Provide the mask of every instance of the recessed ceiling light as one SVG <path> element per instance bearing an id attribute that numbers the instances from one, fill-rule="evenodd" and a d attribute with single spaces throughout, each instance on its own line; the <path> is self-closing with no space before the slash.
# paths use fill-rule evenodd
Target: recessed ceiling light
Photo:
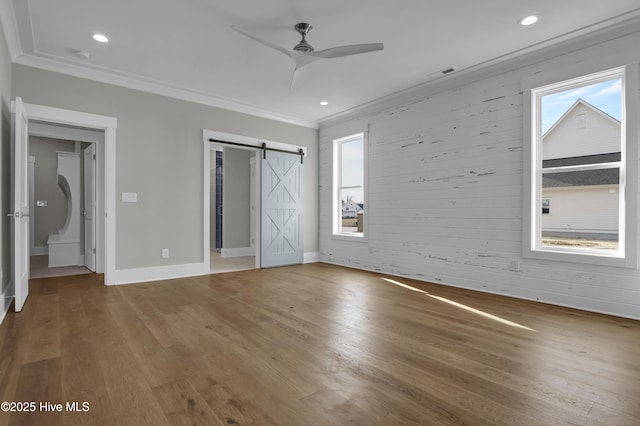
<path id="1" fill-rule="evenodd" d="M 109 42 L 109 38 L 102 34 L 96 33 L 97 34 L 93 34 L 92 38 L 96 41 L 100 42 L 101 43 L 105 43 Z"/>
<path id="2" fill-rule="evenodd" d="M 328 105 L 328 101 L 324 101 L 324 100 L 320 102 L 320 105 L 324 106 Z"/>
<path id="3" fill-rule="evenodd" d="M 520 22 L 520 24 L 524 26 L 532 25 L 538 21 L 538 17 L 534 15 L 533 15 L 523 18 Z"/>

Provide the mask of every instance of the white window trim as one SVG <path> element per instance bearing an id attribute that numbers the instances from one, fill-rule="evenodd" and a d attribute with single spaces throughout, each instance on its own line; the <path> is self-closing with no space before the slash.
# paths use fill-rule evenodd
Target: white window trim
<path id="1" fill-rule="evenodd" d="M 347 136 L 341 137 L 333 140 L 332 148 L 333 152 L 333 169 L 332 202 L 331 206 L 332 212 L 332 238 L 338 240 L 365 242 L 368 240 L 368 165 L 368 140 L 366 131 L 362 131 L 353 133 Z M 340 202 L 338 194 L 338 187 L 341 180 L 341 165 L 340 150 L 336 148 L 341 144 L 361 137 L 363 141 L 363 202 L 365 206 L 363 214 L 363 233 L 343 233 L 339 232 L 339 222 L 341 218 L 339 211 Z"/>
<path id="2" fill-rule="evenodd" d="M 523 256 L 527 258 L 630 268 L 638 268 L 638 145 L 640 141 L 639 124 L 639 78 L 638 63 L 610 70 L 611 76 L 624 70 L 623 93 L 623 120 L 622 137 L 625 142 L 622 150 L 620 192 L 620 213 L 623 217 L 624 230 L 620 230 L 619 239 L 622 250 L 613 254 L 596 251 L 544 248 L 537 244 L 539 223 L 535 222 L 541 217 L 541 171 L 534 176 L 532 171 L 537 171 L 537 162 L 540 155 L 536 125 L 540 112 L 533 109 L 533 102 L 536 91 L 533 87 L 523 85 L 524 134 L 523 201 Z M 572 76 L 563 75 L 559 78 L 544 82 L 536 81 L 538 91 L 562 85 L 557 81 L 565 81 L 575 78 L 581 78 L 580 73 Z M 590 75 L 582 75 L 582 80 L 587 80 Z M 606 71 L 597 74 L 606 75 Z"/>

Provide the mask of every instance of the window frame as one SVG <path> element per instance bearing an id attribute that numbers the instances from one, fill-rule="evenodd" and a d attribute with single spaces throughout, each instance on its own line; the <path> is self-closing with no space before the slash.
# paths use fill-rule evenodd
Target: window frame
<path id="1" fill-rule="evenodd" d="M 637 146 L 640 139 L 638 131 L 638 94 L 639 80 L 638 65 L 634 64 L 588 73 L 566 75 L 556 78 L 548 77 L 546 81 L 537 81 L 534 87 L 523 87 L 524 103 L 524 143 L 523 194 L 523 256 L 527 258 L 583 263 L 607 266 L 634 268 L 638 268 L 638 203 L 638 153 Z M 620 167 L 619 196 L 619 251 L 609 253 L 603 250 L 549 247 L 541 245 L 542 195 L 542 135 L 538 123 L 541 118 L 541 99 L 543 95 L 608 80 L 617 77 L 622 78 L 621 161 L 614 164 L 600 164 L 591 168 Z M 585 166 L 568 166 L 559 171 L 582 170 Z M 545 169 L 545 174 L 554 170 Z"/>
<path id="2" fill-rule="evenodd" d="M 333 152 L 333 176 L 332 199 L 332 237 L 336 239 L 365 242 L 368 238 L 368 221 L 367 217 L 368 195 L 367 187 L 368 177 L 368 140 L 366 131 L 360 131 L 333 140 L 332 146 Z M 363 213 L 363 233 L 345 232 L 340 232 L 341 222 L 342 217 L 341 212 L 341 204 L 340 193 L 342 189 L 347 188 L 341 186 L 341 173 L 342 167 L 341 146 L 346 143 L 362 138 L 363 146 L 363 183 L 362 187 L 363 193 L 363 203 L 365 207 Z"/>

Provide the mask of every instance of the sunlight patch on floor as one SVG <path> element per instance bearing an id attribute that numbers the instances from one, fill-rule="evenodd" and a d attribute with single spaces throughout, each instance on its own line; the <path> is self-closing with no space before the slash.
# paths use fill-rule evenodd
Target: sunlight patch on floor
<path id="1" fill-rule="evenodd" d="M 456 307 L 467 311 L 501 323 L 510 326 L 536 332 L 535 330 L 530 328 L 508 320 L 465 305 L 440 296 L 432 295 L 425 291 L 389 278 L 381 277 L 381 279 L 389 283 L 417 292 L 427 295 L 427 296 Z"/>

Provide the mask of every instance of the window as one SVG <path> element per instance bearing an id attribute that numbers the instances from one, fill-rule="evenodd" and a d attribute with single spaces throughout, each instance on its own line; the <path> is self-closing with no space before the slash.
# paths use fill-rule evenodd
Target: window
<path id="1" fill-rule="evenodd" d="M 366 178 L 366 146 L 364 133 L 360 133 L 341 138 L 333 141 L 334 157 L 334 176 L 333 235 L 362 238 L 365 234 L 366 210 L 365 184 Z"/>
<path id="2" fill-rule="evenodd" d="M 637 91 L 629 88 L 628 68 L 619 68 L 531 89 L 527 127 L 531 130 L 531 143 L 527 158 L 529 198 L 526 205 L 529 212 L 525 235 L 525 255 L 547 259 L 597 263 L 625 266 L 636 266 L 635 195 L 637 184 L 637 152 L 629 138 L 637 135 L 637 125 L 630 122 L 629 117 L 637 113 Z"/>

